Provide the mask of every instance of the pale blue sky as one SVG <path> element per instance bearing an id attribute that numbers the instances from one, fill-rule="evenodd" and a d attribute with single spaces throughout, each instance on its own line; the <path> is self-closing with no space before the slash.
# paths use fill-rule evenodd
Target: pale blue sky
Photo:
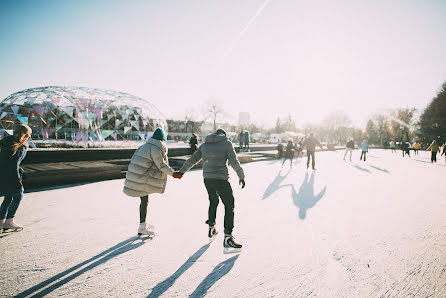
<path id="1" fill-rule="evenodd" d="M 193 109 L 199 111 L 201 106 L 212 98 L 221 104 L 229 116 L 244 111 L 250 112 L 252 119 L 268 126 L 274 124 L 276 117 L 294 116 L 298 124 L 321 121 L 330 111 L 341 110 L 349 114 L 356 124 L 362 125 L 371 113 L 397 107 L 425 107 L 446 79 L 446 1 L 377 0 L 301 1 L 282 0 L 160 1 L 38 1 L 0 0 L 0 99 L 26 88 L 50 85 L 67 85 L 109 89 L 127 92 L 147 99 L 158 107 L 168 117 L 183 118 L 186 111 Z"/>

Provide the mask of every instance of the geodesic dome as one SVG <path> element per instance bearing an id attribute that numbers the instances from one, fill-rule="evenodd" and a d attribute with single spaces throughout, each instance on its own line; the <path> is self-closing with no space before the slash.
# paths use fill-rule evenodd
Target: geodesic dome
<path id="1" fill-rule="evenodd" d="M 0 135 L 10 131 L 15 123 L 28 124 L 33 130 L 32 139 L 63 139 L 75 141 L 83 141 L 92 140 L 96 141 L 107 140 L 145 140 L 148 133 L 153 132 L 156 127 L 162 127 L 167 135 L 167 123 L 163 115 L 155 106 L 143 99 L 127 93 L 82 87 L 69 87 L 49 86 L 23 90 L 12 94 L 0 102 Z"/>

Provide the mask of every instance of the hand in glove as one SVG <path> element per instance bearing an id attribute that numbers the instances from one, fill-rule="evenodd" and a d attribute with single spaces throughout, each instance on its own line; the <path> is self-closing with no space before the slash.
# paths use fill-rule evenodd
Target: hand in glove
<path id="1" fill-rule="evenodd" d="M 245 186 L 245 182 L 244 179 L 240 179 L 239 181 L 239 185 L 241 185 L 242 190 Z"/>
<path id="2" fill-rule="evenodd" d="M 175 171 L 177 172 L 174 172 L 172 176 L 174 177 L 172 178 L 181 179 L 183 175 L 181 172 Z"/>

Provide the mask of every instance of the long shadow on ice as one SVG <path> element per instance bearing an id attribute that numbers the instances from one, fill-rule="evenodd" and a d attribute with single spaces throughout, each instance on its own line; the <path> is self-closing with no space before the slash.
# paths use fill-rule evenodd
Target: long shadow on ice
<path id="1" fill-rule="evenodd" d="M 446 166 L 446 165 L 440 164 L 438 162 L 436 163 L 431 163 L 433 162 L 417 159 L 412 159 L 418 162 L 426 163 L 431 164 L 435 164 L 439 166 L 444 166 L 442 167 Z"/>
<path id="2" fill-rule="evenodd" d="M 207 244 L 203 246 L 196 252 L 174 273 L 169 277 L 154 287 L 151 292 L 147 297 L 150 298 L 154 297 L 158 297 L 168 290 L 182 274 L 190 268 L 201 256 L 209 247 L 211 245 Z"/>
<path id="3" fill-rule="evenodd" d="M 379 171 L 387 173 L 391 173 L 386 169 L 377 167 L 378 166 L 371 165 L 369 166 Z"/>
<path id="4" fill-rule="evenodd" d="M 357 164 L 353 162 L 351 162 L 351 165 L 355 168 L 362 171 L 367 173 L 370 174 L 371 174 L 370 170 L 367 169 L 362 167 Z"/>
<path id="5" fill-rule="evenodd" d="M 308 173 L 306 173 L 302 184 L 299 189 L 299 192 L 297 192 L 293 184 L 290 184 L 292 191 L 292 196 L 294 204 L 299 208 L 299 218 L 303 220 L 306 218 L 307 210 L 315 206 L 318 201 L 325 195 L 326 190 L 326 186 L 316 195 L 314 192 L 314 178 L 315 174 L 313 172 L 310 177 L 310 179 Z"/>
<path id="6" fill-rule="evenodd" d="M 230 258 L 224 261 L 217 265 L 209 275 L 203 280 L 189 297 L 202 297 L 206 296 L 208 290 L 220 279 L 230 271 L 233 267 L 236 260 L 238 259 L 239 255 Z"/>
<path id="7" fill-rule="evenodd" d="M 94 256 L 89 259 L 74 266 L 42 282 L 16 295 L 16 297 L 25 297 L 31 295 L 39 297 L 47 295 L 58 288 L 62 286 L 86 272 L 102 264 L 119 255 L 139 247 L 144 244 L 145 240 L 151 238 L 142 238 L 139 240 L 135 236 L 119 243 L 116 245 Z M 38 291 L 47 286 L 50 285 L 50 286 L 39 292 Z M 78 271 L 75 271 L 86 265 L 87 266 Z"/>
<path id="8" fill-rule="evenodd" d="M 278 173 L 274 180 L 271 183 L 266 189 L 262 198 L 262 200 L 266 199 L 267 198 L 280 188 L 284 187 L 286 185 L 280 185 L 286 178 L 290 172 L 291 169 L 283 175 L 281 175 L 282 171 L 282 168 Z"/>

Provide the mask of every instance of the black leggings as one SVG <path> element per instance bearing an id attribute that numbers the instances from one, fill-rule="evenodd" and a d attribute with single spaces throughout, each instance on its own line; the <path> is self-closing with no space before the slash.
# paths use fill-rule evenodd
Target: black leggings
<path id="1" fill-rule="evenodd" d="M 366 160 L 366 155 L 367 151 L 362 151 L 361 153 L 360 160 L 362 160 L 362 157 L 365 162 Z"/>
<path id="2" fill-rule="evenodd" d="M 140 223 L 142 223 L 146 222 L 146 218 L 148 203 L 148 195 L 145 196 L 141 197 L 140 196 L 141 201 L 139 210 L 140 212 Z"/>

